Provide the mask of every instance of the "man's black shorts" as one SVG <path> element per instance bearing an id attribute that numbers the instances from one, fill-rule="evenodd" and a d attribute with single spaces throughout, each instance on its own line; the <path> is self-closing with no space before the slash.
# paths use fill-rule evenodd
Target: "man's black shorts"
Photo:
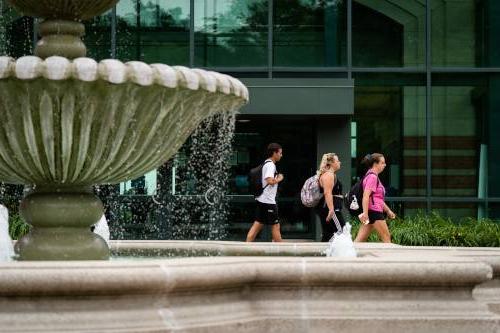
<path id="1" fill-rule="evenodd" d="M 278 212 L 278 208 L 276 204 L 270 204 L 262 203 L 258 201 L 256 201 L 255 221 L 259 222 L 263 224 L 271 225 L 278 224 L 279 222 Z"/>

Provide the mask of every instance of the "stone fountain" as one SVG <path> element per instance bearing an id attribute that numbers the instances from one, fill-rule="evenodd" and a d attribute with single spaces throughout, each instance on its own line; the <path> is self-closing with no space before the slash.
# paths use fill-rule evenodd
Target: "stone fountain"
<path id="1" fill-rule="evenodd" d="M 315 258 L 328 244 L 313 244 L 165 241 L 111 243 L 113 251 L 123 254 L 137 253 L 151 254 L 156 260 L 43 262 L 35 261 L 0 263 L 0 331 L 5 332 L 283 332 L 419 332 L 500 332 L 500 249 L 408 248 L 391 245 L 356 244 L 361 258 Z M 118 0 L 10 0 L 11 4 L 24 13 L 45 19 L 40 26 L 42 37 L 33 56 L 17 59 L 0 56 L 0 180 L 25 185 L 31 189 L 21 204 L 21 213 L 35 228 L 16 244 L 21 259 L 107 259 L 109 251 L 104 241 L 88 230 L 102 215 L 102 204 L 90 191 L 92 184 L 117 182 L 136 177 L 161 164 L 178 149 L 194 128 L 205 118 L 216 113 L 236 110 L 248 100 L 248 91 L 239 81 L 221 74 L 179 67 L 107 60 L 98 63 L 85 57 L 85 47 L 80 39 L 84 28 L 79 21 L 100 14 L 114 5 Z M 158 259 L 158 254 L 179 252 L 233 255 L 229 257 Z"/>
<path id="2" fill-rule="evenodd" d="M 117 183 L 138 177 L 159 166 L 175 153 L 201 121 L 219 112 L 233 112 L 248 101 L 248 91 L 241 82 L 227 75 L 197 69 L 159 64 L 148 65 L 137 60 L 125 63 L 112 59 L 104 60 L 99 63 L 85 56 L 87 50 L 81 39 L 84 33 L 84 26 L 81 22 L 103 13 L 115 5 L 119 0 L 9 0 L 10 4 L 22 13 L 43 19 L 39 26 L 41 38 L 35 49 L 35 55 L 19 58 L 0 57 L 0 181 L 27 185 L 31 190 L 21 202 L 20 213 L 33 227 L 30 233 L 17 242 L 16 249 L 21 260 L 88 260 L 109 258 L 109 250 L 104 240 L 90 231 L 90 225 L 98 221 L 103 212 L 102 202 L 90 191 L 93 184 Z"/>

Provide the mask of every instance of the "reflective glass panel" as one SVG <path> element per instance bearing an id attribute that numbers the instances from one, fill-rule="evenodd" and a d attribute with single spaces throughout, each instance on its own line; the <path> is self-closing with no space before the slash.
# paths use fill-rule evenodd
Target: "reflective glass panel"
<path id="1" fill-rule="evenodd" d="M 432 22 L 432 35 L 431 39 L 432 45 L 432 62 L 433 66 L 478 67 L 500 67 L 500 45 L 497 40 L 500 33 L 500 2 L 496 0 L 469 0 L 451 1 L 431 0 Z"/>
<path id="2" fill-rule="evenodd" d="M 425 1 L 396 1 L 392 0 L 384 1 L 354 0 L 352 4 L 352 30 L 353 66 L 366 67 L 398 67 L 423 66 L 425 62 Z"/>
<path id="3" fill-rule="evenodd" d="M 197 0 L 195 4 L 194 20 L 195 24 L 195 65 L 205 67 L 221 66 L 226 67 L 257 66 L 267 66 L 268 4 L 266 0 Z"/>
<path id="4" fill-rule="evenodd" d="M 431 207 L 432 211 L 442 217 L 446 218 L 450 218 L 456 222 L 463 221 L 467 218 L 472 218 L 476 219 L 479 217 L 485 217 L 485 211 L 484 206 L 477 203 L 471 202 L 432 202 Z"/>
<path id="5" fill-rule="evenodd" d="M 277 171 L 285 175 L 285 180 L 279 185 L 277 199 L 282 233 L 284 238 L 314 238 L 314 218 L 310 209 L 304 207 L 300 200 L 300 190 L 305 180 L 316 171 L 316 156 L 315 123 L 314 118 L 293 116 L 282 117 L 264 116 L 248 116 L 240 115 L 237 120 L 233 148 L 233 155 L 229 183 L 231 198 L 231 205 L 230 226 L 235 239 L 244 240 L 248 229 L 254 221 L 255 201 L 249 189 L 248 176 L 250 169 L 262 163 L 266 158 L 266 148 L 269 143 L 274 142 L 280 143 L 283 148 L 283 158 L 277 164 Z M 266 240 L 267 235 L 263 234 L 261 239 Z"/>
<path id="6" fill-rule="evenodd" d="M 274 57 L 273 66 L 340 66 L 346 64 L 346 38 L 347 34 L 346 13 L 346 1 L 286 0 L 274 0 L 274 24 L 273 49 Z"/>
<path id="7" fill-rule="evenodd" d="M 117 5 L 117 57 L 121 60 L 139 60 L 149 63 L 165 63 L 171 65 L 189 65 L 189 0 L 144 0 L 140 1 L 130 0 L 122 0 Z"/>
<path id="8" fill-rule="evenodd" d="M 493 203 L 489 203 L 488 208 L 488 218 L 492 219 L 500 223 L 500 204 L 499 202 L 495 202 Z"/>
<path id="9" fill-rule="evenodd" d="M 381 75 L 358 74 L 355 78 L 355 106 L 353 120 L 356 124 L 356 155 L 352 161 L 354 182 L 357 176 L 363 176 L 367 169 L 359 163 L 366 154 L 381 153 L 385 156 L 387 167 L 379 177 L 386 189 L 386 196 L 390 197 L 407 196 L 422 196 L 426 194 L 425 172 L 426 164 L 426 152 L 425 91 L 423 76 Z"/>
<path id="10" fill-rule="evenodd" d="M 497 125 L 493 122 L 498 116 L 498 100 L 496 90 L 498 79 L 481 74 L 467 75 L 437 74 L 433 76 L 432 99 L 432 192 L 432 196 L 464 196 L 484 198 L 490 187 L 493 195 L 497 191 L 494 187 L 500 179 L 496 174 L 499 166 L 499 157 L 494 155 L 498 150 Z"/>
<path id="11" fill-rule="evenodd" d="M 112 54 L 111 45 L 111 37 L 112 11 L 110 11 L 89 21 L 85 22 L 85 35 L 83 40 L 87 48 L 87 55 L 85 55 L 98 61 L 105 59 L 111 58 Z"/>

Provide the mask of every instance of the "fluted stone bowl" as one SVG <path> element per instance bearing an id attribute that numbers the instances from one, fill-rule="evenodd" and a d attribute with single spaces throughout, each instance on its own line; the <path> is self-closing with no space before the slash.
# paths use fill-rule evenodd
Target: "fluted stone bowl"
<path id="1" fill-rule="evenodd" d="M 86 20 L 103 13 L 114 6 L 119 0 L 6 0 L 15 8 L 26 15 L 51 19 L 82 20 Z"/>
<path id="2" fill-rule="evenodd" d="M 89 58 L 79 58 L 71 61 L 61 57 L 50 57 L 45 60 L 32 56 L 15 59 L 0 56 L 0 180 L 11 183 L 45 185 L 64 187 L 82 186 L 105 183 L 116 183 L 140 176 L 163 163 L 176 152 L 202 120 L 216 113 L 236 110 L 248 100 L 248 91 L 241 82 L 227 75 L 202 70 L 156 64 L 150 65 L 136 61 L 125 63 L 115 60 L 105 60 L 99 63 Z"/>
<path id="3" fill-rule="evenodd" d="M 214 114 L 235 111 L 248 101 L 248 91 L 241 82 L 227 75 L 196 69 L 138 62 L 123 63 L 116 60 L 105 60 L 98 63 L 90 58 L 77 58 L 73 60 L 57 56 L 42 59 L 34 56 L 27 56 L 17 60 L 7 57 L 0 57 L 0 181 L 36 186 L 20 203 L 20 213 L 34 228 L 16 243 L 16 250 L 21 260 L 83 260 L 108 258 L 109 250 L 104 240 L 90 231 L 90 226 L 98 221 L 103 213 L 102 202 L 90 191 L 93 184 L 116 183 L 135 178 L 161 165 L 176 152 L 202 120 Z"/>

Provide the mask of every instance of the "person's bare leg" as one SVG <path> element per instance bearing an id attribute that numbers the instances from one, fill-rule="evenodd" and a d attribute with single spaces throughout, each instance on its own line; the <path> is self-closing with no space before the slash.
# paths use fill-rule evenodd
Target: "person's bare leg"
<path id="1" fill-rule="evenodd" d="M 273 242 L 282 242 L 282 240 L 280 230 L 280 224 L 278 223 L 273 225 L 272 225 L 271 229 L 272 233 L 272 238 Z"/>
<path id="2" fill-rule="evenodd" d="M 378 220 L 374 222 L 374 227 L 380 238 L 382 242 L 387 243 L 391 243 L 391 235 L 386 222 L 385 220 Z"/>
<path id="3" fill-rule="evenodd" d="M 371 224 L 367 224 L 369 225 L 362 224 L 354 241 L 355 242 L 365 242 L 368 238 L 373 229 L 373 225 Z"/>
<path id="4" fill-rule="evenodd" d="M 259 233 L 262 229 L 263 228 L 263 224 L 259 223 L 258 221 L 254 221 L 254 222 L 247 235 L 246 242 L 253 242 Z"/>

